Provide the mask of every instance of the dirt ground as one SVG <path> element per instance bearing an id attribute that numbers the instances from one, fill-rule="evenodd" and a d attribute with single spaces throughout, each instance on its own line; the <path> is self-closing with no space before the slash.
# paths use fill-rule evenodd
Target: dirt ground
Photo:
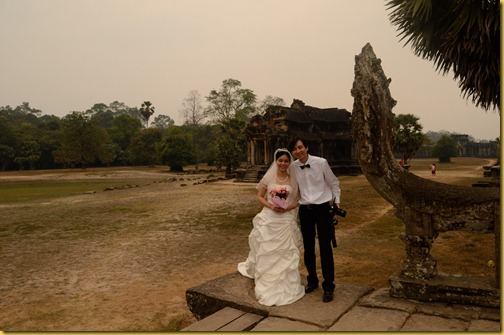
<path id="1" fill-rule="evenodd" d="M 217 277 L 236 271 L 236 264 L 244 259 L 248 252 L 247 237 L 251 227 L 249 219 L 261 209 L 254 198 L 256 192 L 254 184 L 237 183 L 227 180 L 198 184 L 206 175 L 183 176 L 169 175 L 163 171 L 112 170 L 32 173 L 0 172 L 0 188 L 3 183 L 45 180 L 69 181 L 124 180 L 129 186 L 108 191 L 100 190 L 46 200 L 0 205 L 1 214 L 0 235 L 0 330 L 9 331 L 171 331 L 178 330 L 196 321 L 188 309 L 185 300 L 185 290 Z M 449 182 L 450 178 L 460 177 L 460 172 L 439 171 L 439 181 Z M 370 216 L 375 218 L 391 209 L 387 202 L 382 202 Z M 352 184 L 365 185 L 364 176 L 352 177 Z M 481 167 L 475 167 L 468 175 L 482 175 Z M 429 178 L 430 171 L 426 168 L 420 175 Z"/>
<path id="2" fill-rule="evenodd" d="M 167 179 L 166 173 L 127 172 L 102 173 L 101 179 L 120 178 L 130 181 L 137 178 L 144 183 L 136 187 L 68 196 L 48 201 L 17 205 L 0 205 L 3 222 L 0 227 L 0 263 L 2 267 L 0 278 L 0 329 L 23 331 L 87 331 L 172 330 L 192 323 L 194 319 L 185 303 L 185 290 L 208 280 L 234 271 L 245 249 L 248 227 L 244 226 L 242 234 L 228 235 L 225 224 L 217 221 L 228 212 L 229 218 L 239 214 L 243 206 L 256 210 L 257 205 L 253 202 L 254 186 L 249 184 L 241 185 L 227 181 L 196 185 L 198 177 L 177 177 L 177 182 L 161 182 Z M 84 172 L 25 175 L 11 174 L 1 175 L 0 180 L 73 179 L 95 179 L 101 176 Z M 217 233 L 210 238 L 207 231 L 209 227 Z"/>

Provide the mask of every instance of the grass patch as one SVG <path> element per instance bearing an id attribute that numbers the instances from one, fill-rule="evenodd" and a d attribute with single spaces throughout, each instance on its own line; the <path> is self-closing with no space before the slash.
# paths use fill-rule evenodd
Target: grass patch
<path id="1" fill-rule="evenodd" d="M 437 267 L 438 271 L 454 274 L 462 274 L 476 276 L 491 277 L 495 277 L 495 268 L 488 267 L 487 263 L 491 260 L 495 262 L 495 235 L 490 233 L 484 234 L 475 233 L 460 231 L 448 231 L 440 234 L 435 241 L 431 251 L 432 256 L 436 259 L 438 263 Z"/>
<path id="2" fill-rule="evenodd" d="M 363 232 L 367 233 L 378 240 L 382 240 L 389 241 L 398 237 L 400 233 L 404 232 L 404 226 L 403 222 L 394 215 L 393 210 L 386 213 L 382 216 L 378 218 L 370 224 L 363 228 Z"/>
<path id="3" fill-rule="evenodd" d="M 123 181 L 115 181 L 111 180 L 97 181 L 59 181 L 50 180 L 46 181 L 29 181 L 1 182 L 0 204 L 8 204 L 25 203 L 43 201 L 48 201 L 67 196 L 81 194 L 88 192 L 100 192 L 109 187 L 118 187 L 128 185 Z"/>
<path id="4" fill-rule="evenodd" d="M 334 251 L 336 277 L 336 281 L 357 283 L 370 286 L 377 288 L 388 286 L 388 279 L 395 270 L 399 269 L 401 261 L 405 256 L 404 245 L 399 238 L 400 233 L 404 230 L 404 226 L 402 222 L 392 214 L 394 212 L 388 212 L 368 225 L 364 225 L 357 231 L 346 234 L 342 238 L 338 238 L 338 229 L 335 234 L 339 245 Z"/>
<path id="5" fill-rule="evenodd" d="M 256 206 L 249 206 L 245 208 L 238 212 L 233 211 L 230 207 L 227 212 L 222 213 L 214 218 L 216 223 L 215 227 L 219 230 L 223 230 L 228 231 L 238 229 L 245 229 L 249 228 L 252 229 L 252 219 L 261 209 L 260 205 Z"/>

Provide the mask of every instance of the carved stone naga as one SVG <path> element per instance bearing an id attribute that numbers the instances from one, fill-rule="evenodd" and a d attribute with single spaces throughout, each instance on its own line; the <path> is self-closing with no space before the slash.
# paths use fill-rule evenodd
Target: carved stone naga
<path id="1" fill-rule="evenodd" d="M 499 230 L 500 210 L 500 188 L 478 188 L 445 184 L 422 178 L 402 168 L 393 156 L 393 149 L 397 128 L 392 110 L 396 102 L 391 96 L 389 89 L 390 79 L 386 78 L 381 66 L 381 60 L 376 57 L 369 42 L 363 48 L 361 54 L 355 56 L 355 77 L 351 93 L 354 98 L 352 118 L 353 136 L 356 141 L 357 153 L 361 168 L 367 179 L 377 192 L 398 209 L 396 215 L 405 222 L 405 232 L 400 235 L 406 246 L 406 259 L 402 261 L 401 276 L 423 280 L 428 280 L 436 276 L 436 262 L 430 254 L 432 244 L 439 233 L 451 230 L 461 230 L 477 232 L 496 232 L 496 264 L 499 264 L 500 240 Z M 496 272 L 497 278 L 499 273 L 498 268 Z"/>

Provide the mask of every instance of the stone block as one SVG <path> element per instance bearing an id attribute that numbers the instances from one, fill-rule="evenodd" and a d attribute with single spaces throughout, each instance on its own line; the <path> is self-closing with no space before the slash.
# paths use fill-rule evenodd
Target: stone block
<path id="1" fill-rule="evenodd" d="M 449 331 L 466 331 L 469 327 L 469 323 L 461 320 L 455 319 L 449 319 L 441 317 L 435 316 L 431 316 L 420 314 L 413 314 L 408 319 L 404 325 L 401 329 L 401 331 L 408 331 L 415 332 L 419 331 L 423 332 L 432 331 L 440 332 Z"/>
<path id="2" fill-rule="evenodd" d="M 501 329 L 500 322 L 485 320 L 472 320 L 470 324 L 468 331 L 481 332 L 501 332 Z"/>
<path id="3" fill-rule="evenodd" d="M 327 303 L 322 303 L 323 290 L 319 288 L 312 292 L 306 295 L 301 299 L 291 305 L 281 306 L 273 306 L 269 308 L 269 316 L 283 317 L 309 323 L 313 323 L 324 327 L 328 327 L 334 324 L 334 322 L 355 305 L 360 298 L 366 294 L 372 291 L 372 287 L 349 283 L 336 283 L 334 294 L 334 301 Z"/>
<path id="4" fill-rule="evenodd" d="M 427 302 L 447 302 L 453 304 L 478 305 L 495 308 L 500 306 L 500 290 L 495 287 L 493 279 L 458 275 L 452 275 L 439 272 L 436 276 L 429 280 L 414 279 L 396 274 L 389 279 L 391 297 L 410 299 Z"/>
<path id="5" fill-rule="evenodd" d="M 399 331 L 405 322 L 409 315 L 409 313 L 401 311 L 375 308 L 369 308 L 357 306 L 344 315 L 332 326 L 327 331 L 356 331 L 360 332 L 371 331 Z"/>
<path id="6" fill-rule="evenodd" d="M 416 311 L 416 308 L 419 302 L 414 300 L 398 298 L 391 297 L 388 288 L 381 288 L 363 297 L 359 302 L 359 306 L 368 307 L 384 308 L 389 309 L 402 311 L 412 313 Z"/>
<path id="7" fill-rule="evenodd" d="M 295 331 L 310 332 L 314 332 L 323 331 L 324 329 L 315 325 L 283 318 L 272 317 L 268 317 L 255 326 L 251 331 L 257 331 L 268 332 L 275 331 L 290 332 Z"/>

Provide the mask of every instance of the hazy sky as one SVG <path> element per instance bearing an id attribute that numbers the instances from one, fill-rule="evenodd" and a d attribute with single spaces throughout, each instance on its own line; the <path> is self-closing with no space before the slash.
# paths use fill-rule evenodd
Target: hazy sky
<path id="1" fill-rule="evenodd" d="M 242 87 L 253 90 L 261 101 L 268 95 L 282 97 L 289 107 L 294 98 L 303 100 L 308 105 L 321 108 L 338 107 L 352 111 L 353 99 L 350 93 L 354 78 L 355 57 L 367 42 L 371 44 L 387 76 L 392 79 L 390 91 L 397 104 L 393 111 L 396 115 L 409 113 L 419 117 L 425 132 L 444 130 L 471 135 L 477 139 L 493 139 L 500 135 L 500 118 L 498 113 L 477 108 L 463 97 L 452 75 L 442 76 L 435 71 L 433 64 L 414 55 L 409 46 L 404 47 L 397 36 L 397 31 L 389 22 L 384 0 L 0 0 L 0 44 L 2 51 L 0 62 L 0 106 L 17 106 L 26 101 L 45 114 L 63 116 L 72 111 L 83 111 L 98 103 L 122 102 L 131 107 L 139 107 L 143 101 L 150 100 L 156 109 L 154 116 L 161 114 L 169 115 L 177 125 L 182 125 L 181 104 L 191 90 L 197 90 L 203 98 L 213 89 L 219 90 L 224 79 L 232 78 L 241 81 Z"/>

